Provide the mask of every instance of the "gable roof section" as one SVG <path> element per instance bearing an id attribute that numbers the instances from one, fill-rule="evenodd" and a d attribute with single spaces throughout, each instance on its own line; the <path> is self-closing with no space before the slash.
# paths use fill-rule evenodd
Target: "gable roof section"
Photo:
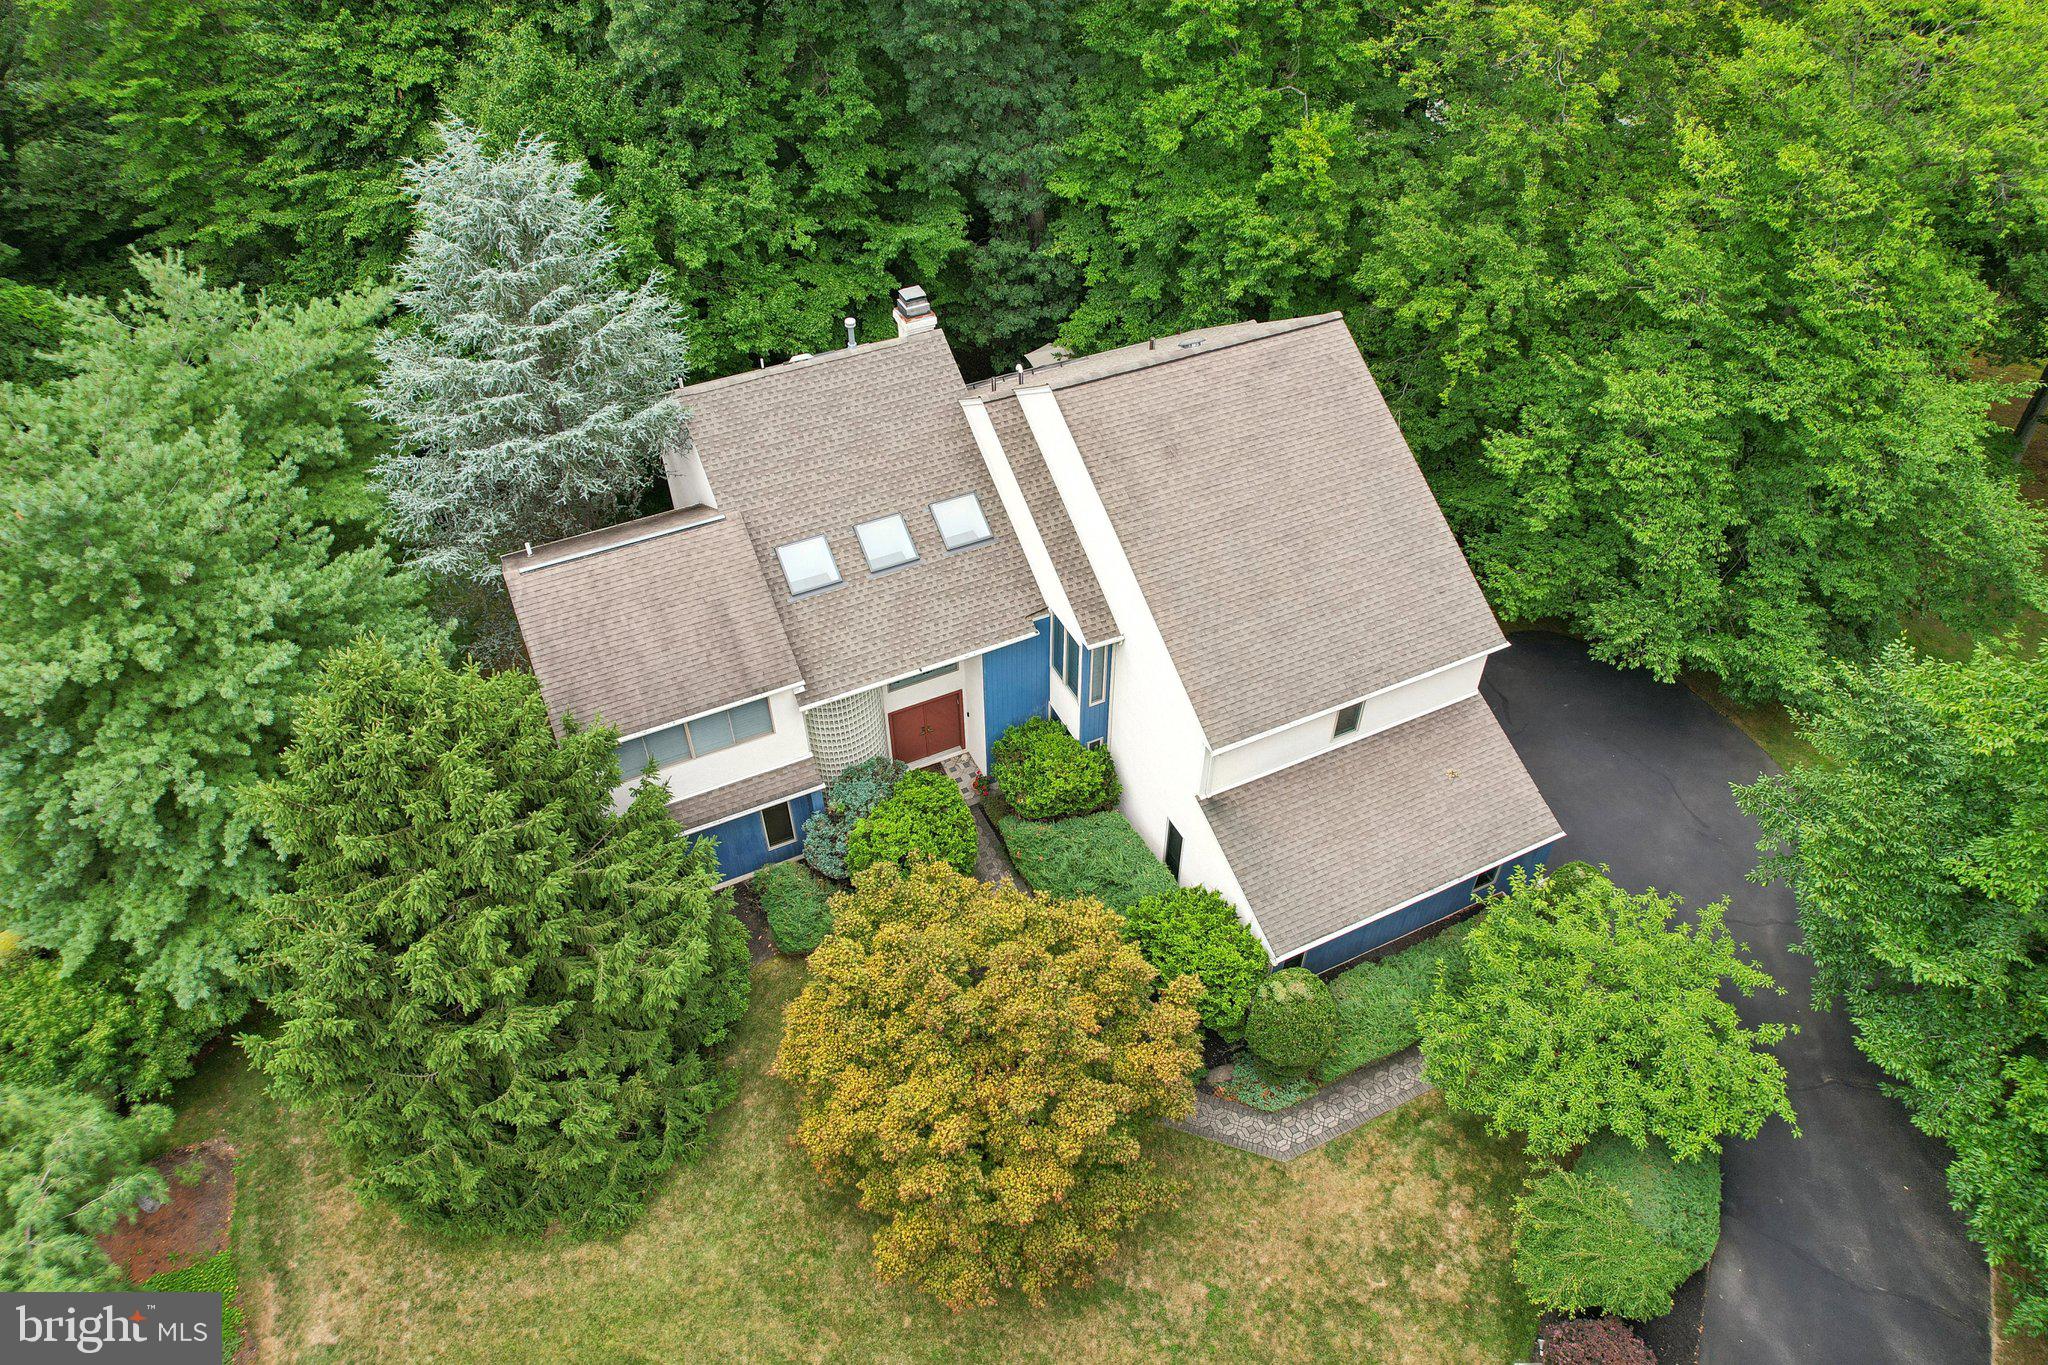
<path id="1" fill-rule="evenodd" d="M 690 434 L 719 507 L 744 517 L 759 566 L 807 684 L 806 701 L 814 704 L 1019 637 L 1045 608 L 958 402 L 964 383 L 942 331 L 932 330 L 690 386 L 679 395 L 691 411 Z M 792 601 L 775 554 L 778 546 L 823 533 L 843 580 L 837 585 Z M 880 574 L 870 574 L 855 533 L 856 524 L 895 513 L 904 516 L 920 559 Z M 928 505 L 969 492 L 977 494 L 993 539 L 957 552 L 943 548 Z"/>
<path id="2" fill-rule="evenodd" d="M 1505 643 L 1501 631 L 1339 313 L 1312 318 L 1211 329 L 1198 349 L 1178 337 L 1072 362 L 1023 379 L 1052 388 L 1212 746 L 1226 747 Z"/>
<path id="3" fill-rule="evenodd" d="M 1476 696 L 1203 800 L 1204 810 L 1277 961 L 1356 924 L 1360 913 L 1394 909 L 1559 836 L 1560 828 L 1484 699 Z"/>
<path id="4" fill-rule="evenodd" d="M 524 641 L 552 718 L 568 713 L 586 724 L 600 718 L 624 734 L 636 734 L 803 682 L 745 528 L 738 519 L 699 507 L 668 512 L 504 557 L 501 565 Z"/>
<path id="5" fill-rule="evenodd" d="M 1116 637 L 1120 633 L 1054 481 L 1019 405 L 1011 397 L 985 403 L 985 409 L 1051 560 L 1060 584 L 1079 619 L 1069 624 L 1078 629 L 1086 642 L 1094 645 Z"/>

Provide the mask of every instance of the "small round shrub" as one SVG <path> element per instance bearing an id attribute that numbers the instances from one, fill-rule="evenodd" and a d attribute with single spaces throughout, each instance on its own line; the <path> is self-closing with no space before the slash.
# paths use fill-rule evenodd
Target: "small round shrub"
<path id="1" fill-rule="evenodd" d="M 1113 807 L 1122 792 L 1113 760 L 1105 749 L 1086 748 L 1058 721 L 1039 716 L 1012 727 L 1000 736 L 991 750 L 991 773 L 1002 796 L 1014 812 L 1030 820 L 1049 820 L 1092 813 Z"/>
<path id="2" fill-rule="evenodd" d="M 1542 1345 L 1541 1358 L 1545 1365 L 1657 1365 L 1654 1353 L 1622 1320 L 1609 1316 L 1571 1319 L 1546 1324 L 1540 1334 Z"/>
<path id="3" fill-rule="evenodd" d="M 1316 1067 L 1335 1045 L 1338 1021 L 1336 1008 L 1328 986 L 1312 972 L 1298 966 L 1272 974 L 1259 984 L 1252 998 L 1245 1027 L 1245 1040 L 1253 1053 L 1272 1068 L 1284 1074 L 1299 1075 Z"/>
<path id="4" fill-rule="evenodd" d="M 1709 1260 L 1719 1235 L 1720 1172 L 1717 1158 L 1675 1164 L 1660 1143 L 1640 1152 L 1622 1139 L 1606 1134 L 1589 1144 L 1574 1169 L 1552 1171 L 1534 1180 L 1518 1204 L 1513 1273 L 1537 1305 L 1563 1314 L 1604 1311 L 1641 1322 L 1671 1311 L 1674 1291 Z"/>
<path id="5" fill-rule="evenodd" d="M 769 864 L 754 876 L 754 886 L 776 948 L 785 954 L 804 955 L 816 948 L 832 927 L 829 907 L 830 887 L 799 861 L 794 860 Z"/>
<path id="6" fill-rule="evenodd" d="M 825 807 L 805 822 L 803 858 L 820 875 L 836 880 L 845 880 L 849 875 L 846 864 L 847 842 L 852 826 L 888 797 L 906 771 L 905 765 L 885 755 L 847 768 L 831 785 L 826 794 Z"/>
<path id="7" fill-rule="evenodd" d="M 881 862 L 905 863 L 916 855 L 946 862 L 963 874 L 972 874 L 979 845 L 973 815 L 955 781 L 941 773 L 920 771 L 905 774 L 890 795 L 865 816 L 855 821 L 847 838 L 846 866 L 850 876 Z"/>
<path id="8" fill-rule="evenodd" d="M 1181 975 L 1196 975 L 1206 990 L 1197 1008 L 1204 1026 L 1228 1041 L 1241 1041 L 1250 999 L 1270 967 L 1267 953 L 1227 900 L 1206 887 L 1177 887 L 1173 890 L 1140 900 L 1125 911 L 1126 934 L 1167 982 Z"/>

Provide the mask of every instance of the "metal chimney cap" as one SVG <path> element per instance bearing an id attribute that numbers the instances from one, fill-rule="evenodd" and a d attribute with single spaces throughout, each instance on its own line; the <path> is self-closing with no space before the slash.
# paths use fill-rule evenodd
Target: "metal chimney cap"
<path id="1" fill-rule="evenodd" d="M 907 285 L 895 290 L 893 296 L 896 311 L 905 317 L 918 317 L 928 315 L 933 311 L 926 292 L 920 286 Z"/>

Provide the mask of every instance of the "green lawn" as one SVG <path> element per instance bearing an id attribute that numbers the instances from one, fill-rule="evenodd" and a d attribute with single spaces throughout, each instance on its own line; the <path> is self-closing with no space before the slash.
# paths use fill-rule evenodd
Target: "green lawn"
<path id="1" fill-rule="evenodd" d="M 754 1003 L 734 1052 L 745 1077 L 739 1099 L 716 1119 L 707 1156 L 676 1175 L 635 1230 L 610 1242 L 455 1243 L 410 1232 L 386 1212 L 361 1209 L 314 1125 L 265 1098 L 237 1051 L 225 1048 L 179 1096 L 179 1142 L 224 1132 L 241 1151 L 234 1230 L 247 1321 L 262 1360 L 817 1360 L 1068 1359 L 1504 1361 L 1523 1357 L 1536 1323 L 1509 1276 L 1509 1209 L 1522 1169 L 1517 1152 L 1426 1098 L 1285 1166 L 1170 1131 L 1160 1137 L 1161 1158 L 1191 1186 L 1180 1210 L 1143 1225 L 1097 1285 L 1061 1294 L 1040 1311 L 1020 1303 L 957 1315 L 872 1280 L 864 1218 L 844 1197 L 823 1193 L 787 1137 L 794 1124 L 789 1093 L 766 1075 L 783 1005 L 803 980 L 801 963 L 777 958 L 756 969 Z"/>

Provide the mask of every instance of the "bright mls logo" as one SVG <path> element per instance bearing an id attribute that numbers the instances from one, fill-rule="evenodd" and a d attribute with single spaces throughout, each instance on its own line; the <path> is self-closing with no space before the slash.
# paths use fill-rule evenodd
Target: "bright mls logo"
<path id="1" fill-rule="evenodd" d="M 216 1365 L 220 1358 L 222 1303 L 219 1293 L 125 1293 L 103 1294 L 53 1293 L 0 1293 L 0 1359 L 11 1365 L 32 1365 L 85 1358 L 120 1365 L 130 1362 L 150 1362 L 154 1365 Z"/>

